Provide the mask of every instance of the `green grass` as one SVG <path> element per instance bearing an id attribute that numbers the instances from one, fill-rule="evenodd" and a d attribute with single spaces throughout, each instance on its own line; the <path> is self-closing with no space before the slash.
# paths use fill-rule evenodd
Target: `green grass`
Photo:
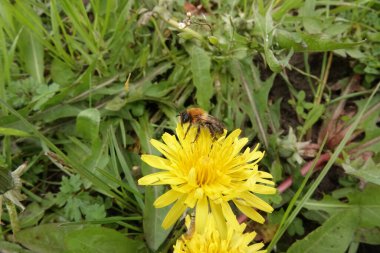
<path id="1" fill-rule="evenodd" d="M 264 228 L 280 227 L 269 236 L 267 245 L 272 252 L 305 252 L 305 244 L 313 245 L 309 252 L 322 252 L 323 240 L 335 252 L 363 252 L 367 244 L 380 245 L 379 218 L 370 214 L 378 212 L 379 168 L 380 132 L 378 123 L 380 98 L 379 93 L 380 5 L 375 1 L 219 1 L 202 1 L 202 9 L 191 17 L 191 24 L 182 30 L 177 25 L 187 18 L 183 2 L 147 1 L 78 1 L 58 0 L 46 1 L 29 0 L 25 1 L 1 1 L 0 6 L 0 169 L 6 174 L 28 161 L 28 171 L 21 175 L 24 212 L 3 196 L 1 206 L 0 248 L 12 252 L 48 252 L 53 245 L 56 252 L 77 252 L 79 241 L 85 242 L 87 251 L 99 234 L 121 243 L 117 246 L 104 240 L 96 246 L 102 252 L 170 252 L 175 239 L 181 235 L 184 227 L 180 222 L 170 231 L 161 229 L 161 223 L 168 210 L 152 208 L 153 201 L 165 191 L 164 187 L 142 187 L 137 185 L 137 179 L 156 170 L 141 162 L 141 153 L 158 154 L 148 141 L 152 138 L 159 139 L 163 132 L 174 132 L 178 112 L 190 106 L 199 106 L 223 121 L 229 131 L 240 127 L 252 146 L 259 142 L 266 154 L 260 168 L 272 173 L 278 187 L 292 175 L 292 183 L 270 200 L 275 209 Z M 302 178 L 300 170 L 314 161 L 320 171 Z M 328 162 L 319 167 L 318 158 L 331 155 Z M 311 144 L 299 145 L 309 140 Z M 123 245 L 131 245 L 127 251 Z"/>

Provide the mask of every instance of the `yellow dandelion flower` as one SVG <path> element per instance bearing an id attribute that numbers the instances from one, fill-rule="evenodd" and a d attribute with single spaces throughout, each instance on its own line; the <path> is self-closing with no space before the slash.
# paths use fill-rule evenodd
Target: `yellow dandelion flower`
<path id="1" fill-rule="evenodd" d="M 203 231 L 206 220 L 210 211 L 215 216 L 220 227 L 225 226 L 225 220 L 237 220 L 228 202 L 232 201 L 240 211 L 253 220 L 263 224 L 264 218 L 255 210 L 258 209 L 267 212 L 272 212 L 274 208 L 254 194 L 274 194 L 277 190 L 273 187 L 272 174 L 263 171 L 259 171 L 257 163 L 262 159 L 264 153 L 258 150 L 258 145 L 252 150 L 248 148 L 241 152 L 242 148 L 247 144 L 248 138 L 237 138 L 241 132 L 239 128 L 229 134 L 225 132 L 221 137 L 215 140 L 206 128 L 202 128 L 198 138 L 194 141 L 198 127 L 191 127 L 185 139 L 185 134 L 188 124 L 178 124 L 176 130 L 176 136 L 166 133 L 162 135 L 163 143 L 153 139 L 151 143 L 164 157 L 152 155 L 142 155 L 141 159 L 149 165 L 162 171 L 145 176 L 137 181 L 141 185 L 170 185 L 170 190 L 159 197 L 153 204 L 157 209 L 174 203 L 161 225 L 166 229 L 176 222 L 187 208 L 195 208 L 196 224 L 201 224 L 196 226 L 198 232 Z"/>
<path id="2" fill-rule="evenodd" d="M 208 215 L 204 233 L 198 233 L 196 232 L 190 236 L 186 235 L 181 236 L 173 247 L 174 249 L 174 253 L 196 253 L 200 252 L 205 253 L 265 253 L 267 250 L 261 250 L 265 245 L 262 243 L 257 243 L 251 244 L 256 235 L 257 232 L 243 233 L 246 226 L 245 224 L 228 224 L 228 231 L 226 236 L 224 236 L 218 231 L 213 215 Z"/>

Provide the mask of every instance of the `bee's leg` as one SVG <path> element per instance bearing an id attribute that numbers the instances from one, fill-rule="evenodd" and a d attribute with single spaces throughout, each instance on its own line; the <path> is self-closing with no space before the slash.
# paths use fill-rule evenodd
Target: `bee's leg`
<path id="1" fill-rule="evenodd" d="M 186 137 L 190 129 L 191 125 L 191 123 L 189 123 L 189 125 L 185 133 L 184 138 L 185 140 L 186 138 Z"/>
<path id="2" fill-rule="evenodd" d="M 198 125 L 197 132 L 195 137 L 193 143 L 196 141 L 199 136 L 201 128 L 201 125 Z"/>
<path id="3" fill-rule="evenodd" d="M 216 139 L 216 135 L 214 126 L 212 124 L 208 124 L 210 125 L 207 125 L 208 130 L 209 129 L 211 136 L 214 140 Z"/>

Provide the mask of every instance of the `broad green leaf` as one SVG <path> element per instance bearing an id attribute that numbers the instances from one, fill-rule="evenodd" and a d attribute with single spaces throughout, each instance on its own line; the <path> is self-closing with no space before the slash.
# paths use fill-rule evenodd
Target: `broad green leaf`
<path id="1" fill-rule="evenodd" d="M 90 108 L 85 110 L 81 111 L 77 117 L 76 126 L 76 131 L 84 138 L 91 141 L 97 138 L 99 132 L 100 118 L 100 113 L 97 109 L 93 108 Z"/>
<path id="2" fill-rule="evenodd" d="M 148 252 L 146 251 L 144 243 L 141 241 L 133 240 L 126 237 L 120 233 L 112 229 L 107 228 L 103 227 L 89 227 L 82 230 L 75 231 L 68 233 L 65 237 L 65 244 L 67 249 L 66 253 L 105 253 L 103 252 L 122 253 Z"/>
<path id="3" fill-rule="evenodd" d="M 83 225 L 62 226 L 59 224 L 52 223 L 50 224 L 46 224 L 26 229 L 19 231 L 16 235 L 16 241 L 20 243 L 25 247 L 29 249 L 34 252 L 41 253 L 61 253 L 66 252 L 65 250 L 64 239 L 67 234 L 73 231 L 83 229 Z"/>
<path id="4" fill-rule="evenodd" d="M 356 217 L 362 227 L 370 228 L 375 226 L 380 227 L 380 196 L 379 194 L 380 190 L 380 186 L 378 185 L 367 184 L 367 185 L 363 192 L 358 190 L 348 195 L 350 205 L 354 205 L 358 207 L 359 211 Z"/>
<path id="5" fill-rule="evenodd" d="M 206 52 L 201 47 L 193 46 L 191 50 L 191 68 L 194 86 L 196 87 L 196 96 L 198 105 L 207 111 L 210 109 L 210 100 L 213 95 L 213 81 L 210 72 L 211 62 L 210 58 Z"/>
<path id="6" fill-rule="evenodd" d="M 295 242 L 287 251 L 289 253 L 302 253 L 306 252 L 311 253 L 318 253 L 322 252 L 327 253 L 334 253 L 345 252 L 348 247 L 353 239 L 354 232 L 358 224 L 357 215 L 357 210 L 353 209 L 348 209 L 350 210 L 345 210 L 331 217 L 321 226 L 309 234 L 303 239 Z"/>
<path id="7" fill-rule="evenodd" d="M 289 49 L 293 48 L 294 52 L 321 52 L 330 51 L 338 49 L 345 49 L 352 48 L 358 45 L 362 44 L 362 42 L 351 43 L 345 42 L 337 42 L 336 39 L 328 38 L 324 35 L 318 34 L 313 35 L 300 32 L 296 33 L 291 33 L 284 30 L 277 30 L 275 38 L 280 47 Z"/>
<path id="8" fill-rule="evenodd" d="M 334 215 L 339 211 L 347 209 L 357 210 L 356 216 L 356 220 L 359 222 L 361 227 L 365 227 L 369 228 L 377 226 L 380 227 L 380 195 L 378 194 L 380 190 L 380 186 L 373 184 L 367 184 L 366 188 L 362 191 L 358 190 L 350 191 L 347 192 L 346 196 L 340 195 L 340 197 L 348 197 L 350 203 L 344 203 L 327 196 L 321 201 L 310 200 L 303 206 L 310 210 L 322 210 Z"/>
<path id="9" fill-rule="evenodd" d="M 24 131 L 12 128 L 8 128 L 0 127 L 0 137 L 1 135 L 10 136 L 26 137 L 30 136 L 30 134 Z"/>

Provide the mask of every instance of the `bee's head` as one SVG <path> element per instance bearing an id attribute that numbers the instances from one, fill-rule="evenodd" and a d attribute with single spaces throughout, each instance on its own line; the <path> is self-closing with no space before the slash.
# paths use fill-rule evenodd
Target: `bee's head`
<path id="1" fill-rule="evenodd" d="M 184 112 L 180 112 L 179 115 L 180 119 L 180 123 L 182 124 L 190 122 L 191 118 L 191 115 L 186 111 L 182 111 Z"/>

